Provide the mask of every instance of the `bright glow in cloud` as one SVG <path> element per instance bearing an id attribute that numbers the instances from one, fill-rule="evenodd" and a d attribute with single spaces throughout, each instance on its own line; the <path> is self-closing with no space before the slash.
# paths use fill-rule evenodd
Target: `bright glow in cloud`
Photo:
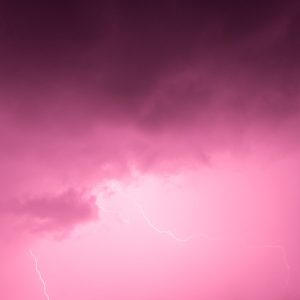
<path id="1" fill-rule="evenodd" d="M 269 176 L 276 181 L 271 168 L 266 175 L 266 169 L 254 168 L 250 166 L 232 169 L 223 168 L 215 169 L 208 167 L 198 170 L 191 170 L 167 176 L 135 174 L 132 179 L 126 182 L 119 180 L 113 185 L 103 183 L 90 189 L 90 196 L 94 197 L 100 211 L 100 220 L 76 231 L 81 235 L 74 235 L 64 241 L 42 241 L 37 247 L 43 255 L 43 268 L 46 269 L 54 292 L 52 297 L 60 299 L 62 293 L 70 297 L 82 296 L 87 287 L 93 287 L 85 296 L 92 297 L 101 293 L 112 300 L 121 295 L 108 289 L 113 279 L 128 282 L 122 274 L 128 272 L 127 276 L 148 292 L 148 288 L 143 281 L 154 272 L 163 272 L 164 276 L 170 276 L 174 282 L 165 284 L 162 288 L 161 276 L 151 280 L 157 290 L 157 294 L 149 292 L 152 297 L 159 295 L 173 295 L 170 288 L 175 284 L 178 295 L 186 293 L 192 297 L 191 291 L 204 294 L 209 293 L 211 297 L 218 292 L 227 293 L 233 290 L 258 291 L 271 299 L 271 293 L 267 292 L 263 286 L 264 276 L 270 276 L 268 285 L 277 285 L 276 290 L 279 294 L 292 288 L 292 271 L 290 259 L 285 246 L 274 242 L 280 239 L 275 227 L 266 235 L 262 229 L 269 225 L 276 226 L 278 221 L 267 213 L 269 207 L 260 201 L 256 203 L 253 212 L 249 207 L 242 211 L 238 201 L 226 211 L 222 202 L 224 193 L 233 200 L 240 201 L 244 188 L 250 193 L 247 197 L 254 199 L 261 182 L 258 176 L 262 171 L 265 179 Z M 181 282 L 176 273 L 185 269 L 184 264 L 191 272 L 191 283 Z M 130 283 L 128 287 L 120 285 L 120 293 L 137 297 L 142 297 L 139 291 L 130 291 Z M 83 277 L 88 268 L 91 276 L 97 278 L 104 284 L 97 288 L 94 284 Z M 46 288 L 45 282 L 35 259 L 35 268 L 41 284 Z M 243 213 L 242 219 L 238 219 L 243 231 L 235 231 L 236 220 L 231 221 Z M 127 219 L 129 223 L 120 223 L 115 217 L 118 212 Z M 60 266 L 50 264 L 54 257 L 61 262 Z M 260 219 L 257 214 L 258 208 L 266 211 Z M 60 268 L 71 275 L 67 277 L 60 275 Z M 200 288 L 193 280 L 197 276 L 202 284 Z M 209 289 L 212 283 L 217 284 L 218 290 Z M 162 271 L 165 262 L 171 269 Z M 267 189 L 270 194 L 265 196 L 271 199 L 273 192 Z M 252 192 L 247 188 L 250 179 Z M 108 223 L 110 230 L 103 230 Z M 211 274 L 218 273 L 218 279 Z M 246 280 L 248 274 L 254 277 Z M 252 218 L 252 213 L 256 214 L 256 219 Z M 275 217 L 280 211 L 276 209 Z M 214 189 L 216 184 L 220 189 Z"/>
<path id="2" fill-rule="evenodd" d="M 177 236 L 170 230 L 162 230 L 156 227 L 147 216 L 144 211 L 144 210 L 140 204 L 136 203 L 136 206 L 139 212 L 140 212 L 147 223 L 151 228 L 160 234 L 166 235 L 178 242 L 187 242 L 194 238 L 201 238 L 212 241 L 213 240 L 217 240 L 214 238 L 212 238 L 208 236 L 197 234 L 192 234 L 185 238 L 181 238 Z"/>

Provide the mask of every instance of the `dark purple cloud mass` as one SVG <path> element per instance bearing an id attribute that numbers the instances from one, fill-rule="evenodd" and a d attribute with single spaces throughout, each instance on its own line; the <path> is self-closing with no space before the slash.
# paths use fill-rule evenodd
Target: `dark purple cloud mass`
<path id="1" fill-rule="evenodd" d="M 31 122 L 39 118 L 60 121 L 67 119 L 73 123 L 94 121 L 113 118 L 115 122 L 129 121 L 158 130 L 169 123 L 189 121 L 199 118 L 200 112 L 209 113 L 217 108 L 236 113 L 276 119 L 293 112 L 298 103 L 295 98 L 298 93 L 299 67 L 299 1 L 274 1 L 270 2 L 252 1 L 248 3 L 239 1 L 202 1 L 198 3 L 191 1 L 113 1 L 64 1 L 38 2 L 4 1 L 1 6 L 1 72 L 3 96 L 3 106 Z M 228 99 L 221 99 L 215 94 L 227 89 L 232 93 Z M 156 95 L 161 88 L 168 97 Z"/>

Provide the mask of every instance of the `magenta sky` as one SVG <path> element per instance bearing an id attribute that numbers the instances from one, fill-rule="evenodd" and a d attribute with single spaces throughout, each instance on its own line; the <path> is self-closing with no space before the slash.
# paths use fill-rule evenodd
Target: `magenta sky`
<path id="1" fill-rule="evenodd" d="M 0 6 L 0 300 L 101 300 L 300 300 L 300 138 L 300 1 L 114 1 L 35 1 L 3 0 Z"/>

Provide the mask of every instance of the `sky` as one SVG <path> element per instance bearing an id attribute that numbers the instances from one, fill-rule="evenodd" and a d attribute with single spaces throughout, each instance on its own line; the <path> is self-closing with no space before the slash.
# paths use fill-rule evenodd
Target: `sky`
<path id="1" fill-rule="evenodd" d="M 0 298 L 6 300 L 100 300 L 220 300 L 300 300 L 300 196 L 298 178 L 300 170 L 300 1 L 176 1 L 124 1 L 110 0 L 38 1 L 2 0 L 0 6 Z"/>

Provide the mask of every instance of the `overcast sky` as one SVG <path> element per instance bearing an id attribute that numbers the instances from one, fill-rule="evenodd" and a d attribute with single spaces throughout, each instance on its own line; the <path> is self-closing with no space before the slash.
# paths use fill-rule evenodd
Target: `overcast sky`
<path id="1" fill-rule="evenodd" d="M 31 299 L 62 300 L 74 299 L 202 300 L 294 300 L 300 298 L 300 210 L 298 177 L 300 173 L 300 6 L 298 1 L 83 1 L 4 1 L 0 4 L 0 298 L 7 300 Z"/>

